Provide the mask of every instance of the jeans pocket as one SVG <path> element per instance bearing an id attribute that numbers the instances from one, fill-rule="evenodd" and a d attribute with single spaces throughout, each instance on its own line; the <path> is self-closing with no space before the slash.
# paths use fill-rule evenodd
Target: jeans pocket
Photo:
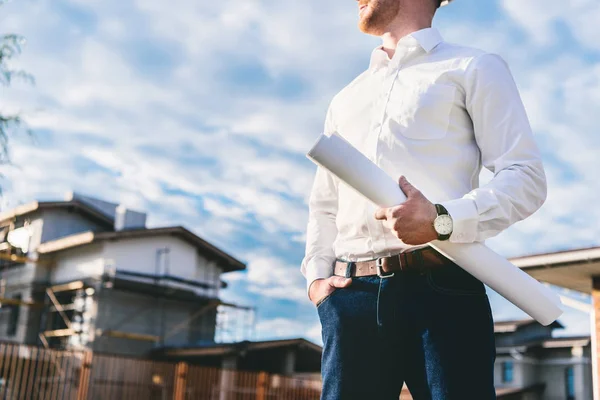
<path id="1" fill-rule="evenodd" d="M 487 294 L 483 283 L 465 271 L 461 268 L 454 264 L 450 264 L 437 270 L 429 271 L 426 276 L 427 282 L 430 289 L 437 293 L 447 295 L 462 295 L 483 296 Z"/>
<path id="2" fill-rule="evenodd" d="M 332 296 L 341 290 L 340 288 L 336 288 L 335 290 L 318 301 L 316 305 L 317 309 L 322 305 L 328 301 Z"/>

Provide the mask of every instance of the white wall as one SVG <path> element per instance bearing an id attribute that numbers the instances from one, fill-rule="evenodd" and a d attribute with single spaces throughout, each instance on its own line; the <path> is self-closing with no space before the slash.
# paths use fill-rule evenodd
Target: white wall
<path id="1" fill-rule="evenodd" d="M 107 241 L 104 250 L 104 257 L 113 261 L 116 268 L 123 270 L 148 274 L 155 274 L 157 267 L 157 251 L 161 249 L 168 248 L 170 251 L 168 255 L 168 265 L 165 265 L 164 256 L 160 268 L 159 274 L 165 274 L 167 268 L 169 274 L 188 279 L 193 279 L 195 274 L 196 256 L 195 249 L 190 245 L 178 239 L 168 236 L 157 236 L 140 238 L 124 239 L 117 241 Z"/>
<path id="2" fill-rule="evenodd" d="M 52 209 L 45 210 L 40 213 L 44 221 L 43 232 L 41 238 L 41 243 L 54 240 L 74 234 L 90 231 L 105 231 L 111 227 L 100 225 L 77 212 L 71 212 L 65 209 Z"/>
<path id="3" fill-rule="evenodd" d="M 588 354 L 582 357 L 571 356 L 568 349 L 547 349 L 545 358 L 537 360 L 526 356 L 521 360 L 517 360 L 509 356 L 497 356 L 494 374 L 496 388 L 509 388 L 526 387 L 538 383 L 542 383 L 546 385 L 543 399 L 548 400 L 564 400 L 566 387 L 565 372 L 568 367 L 574 367 L 575 389 L 575 398 L 583 400 L 591 399 L 591 363 Z M 510 383 L 502 383 L 502 362 L 512 360 L 514 367 L 513 374 L 514 380 Z"/>
<path id="4" fill-rule="evenodd" d="M 32 232 L 32 234 L 29 246 L 30 253 L 36 251 L 38 247 L 42 240 L 42 234 L 44 225 L 44 221 L 36 212 L 35 218 L 30 219 L 30 224 L 29 226 Z"/>
<path id="5" fill-rule="evenodd" d="M 216 261 L 210 261 L 196 252 L 196 258 L 195 275 L 193 279 L 200 282 L 204 282 L 215 285 L 215 289 L 202 290 L 202 294 L 213 297 L 218 297 L 219 293 L 222 269 L 218 267 Z"/>
<path id="6" fill-rule="evenodd" d="M 539 368 L 537 362 L 531 360 L 525 359 L 515 365 L 519 367 L 516 371 L 519 377 L 519 383 L 521 387 L 527 387 L 535 384 L 539 382 L 538 372 Z"/>
<path id="7" fill-rule="evenodd" d="M 100 277 L 104 272 L 103 244 L 99 243 L 74 249 L 57 254 L 55 265 L 51 270 L 50 278 L 52 283 L 60 283 L 92 277 Z"/>
<path id="8" fill-rule="evenodd" d="M 537 370 L 537 361 L 526 357 L 520 360 L 518 360 L 510 356 L 498 356 L 495 363 L 494 375 L 495 385 L 498 388 L 509 388 L 526 387 L 533 384 L 538 383 Z M 503 377 L 503 362 L 513 362 L 513 381 L 511 382 L 504 383 L 502 379 Z"/>
<path id="9" fill-rule="evenodd" d="M 195 247 L 178 238 L 169 236 L 139 238 L 125 239 L 117 241 L 104 241 L 97 244 L 83 246 L 57 254 L 55 258 L 55 264 L 50 270 L 50 280 L 54 283 L 66 282 L 91 277 L 99 277 L 111 267 L 124 271 L 153 275 L 157 274 L 157 251 L 168 248 L 170 253 L 160 255 L 158 275 L 169 275 L 193 281 L 216 285 L 215 289 L 205 289 L 180 283 L 166 281 L 162 284 L 187 290 L 192 290 L 199 295 L 218 297 L 221 269 L 217 267 L 215 262 L 209 261 L 197 252 Z M 127 279 L 146 281 L 153 284 L 153 279 L 145 279 L 131 277 Z"/>
<path id="10" fill-rule="evenodd" d="M 564 400 L 566 388 L 565 372 L 568 367 L 574 367 L 575 395 L 575 399 L 580 400 L 584 400 L 591 399 L 590 395 L 591 381 L 591 360 L 586 357 L 571 357 L 569 358 L 553 358 L 545 360 L 545 364 L 542 370 L 541 380 L 546 383 L 546 389 L 544 399 L 551 400 Z"/>
<path id="11" fill-rule="evenodd" d="M 158 275 L 166 274 L 184 279 L 219 285 L 221 270 L 197 253 L 197 249 L 183 240 L 172 236 L 162 236 L 125 239 L 117 241 L 106 241 L 104 247 L 103 256 L 107 261 L 114 263 L 115 269 L 153 275 L 157 273 L 157 252 L 165 248 L 169 249 L 169 253 L 161 255 L 158 261 Z M 198 294 L 218 296 L 218 288 L 213 290 L 195 289 Z M 173 287 L 191 288 L 184 284 L 170 283 Z"/>

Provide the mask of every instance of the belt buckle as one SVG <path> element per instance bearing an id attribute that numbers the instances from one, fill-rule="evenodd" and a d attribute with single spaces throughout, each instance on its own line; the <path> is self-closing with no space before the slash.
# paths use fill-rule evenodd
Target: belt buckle
<path id="1" fill-rule="evenodd" d="M 376 261 L 377 273 L 377 277 L 378 275 L 381 279 L 385 279 L 393 277 L 396 274 L 394 273 L 384 274 L 382 266 L 383 262 L 383 258 L 378 258 Z"/>

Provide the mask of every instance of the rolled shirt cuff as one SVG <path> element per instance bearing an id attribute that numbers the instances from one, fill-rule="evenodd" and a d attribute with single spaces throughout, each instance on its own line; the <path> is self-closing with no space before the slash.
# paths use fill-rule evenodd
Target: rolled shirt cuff
<path id="1" fill-rule="evenodd" d="M 479 218 L 478 211 L 474 200 L 467 198 L 463 198 L 459 199 L 453 200 L 447 202 L 441 203 L 448 211 L 453 221 L 453 231 L 450 237 L 449 241 L 455 243 L 471 243 L 476 241 Z"/>
<path id="2" fill-rule="evenodd" d="M 306 290 L 308 296 L 310 286 L 315 280 L 320 279 L 324 279 L 328 278 L 333 275 L 333 264 L 325 262 L 322 260 L 311 260 L 307 265 L 305 278 L 306 276 L 307 284 Z"/>

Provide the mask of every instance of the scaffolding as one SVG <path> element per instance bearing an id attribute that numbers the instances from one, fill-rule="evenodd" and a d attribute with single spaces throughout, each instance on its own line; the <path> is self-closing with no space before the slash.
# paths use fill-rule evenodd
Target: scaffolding
<path id="1" fill-rule="evenodd" d="M 93 284 L 80 280 L 67 283 L 45 287 L 44 310 L 39 335 L 39 339 L 46 348 L 73 349 L 85 349 L 94 338 L 93 319 L 93 313 L 94 295 L 96 290 Z"/>
<path id="2" fill-rule="evenodd" d="M 98 333 L 101 337 L 113 336 L 135 340 L 153 341 L 157 347 L 169 346 L 169 339 L 183 332 L 187 332 L 189 339 L 188 345 L 199 345 L 218 342 L 234 342 L 253 339 L 254 335 L 255 308 L 224 302 L 216 298 L 198 296 L 189 291 L 175 288 L 168 284 L 169 278 L 163 275 L 159 277 L 147 276 L 142 277 L 155 280 L 152 284 L 132 281 L 123 277 L 129 277 L 130 273 L 121 273 L 111 277 L 109 287 L 116 290 L 125 290 L 149 295 L 156 300 L 158 307 L 154 308 L 152 303 L 143 305 L 133 310 L 119 320 L 115 320 L 106 330 Z M 150 310 L 158 316 L 160 329 L 157 335 L 141 335 L 137 333 L 128 333 L 122 330 L 125 324 L 143 316 Z M 173 320 L 169 315 L 173 310 L 174 304 L 169 305 L 169 301 L 177 301 L 183 304 L 194 305 L 190 310 L 187 316 L 178 320 Z M 173 283 L 182 283 L 181 279 L 175 279 Z M 171 320 L 170 324 L 165 323 L 167 319 Z M 141 273 L 134 276 L 139 278 Z"/>
<path id="3" fill-rule="evenodd" d="M 217 296 L 218 288 L 226 286 L 212 270 L 205 271 L 201 281 L 192 281 L 170 275 L 170 249 L 166 247 L 157 250 L 154 274 L 149 274 L 117 269 L 110 260 L 106 260 L 102 275 L 58 283 L 31 282 L 9 286 L 8 269 L 24 264 L 43 265 L 52 268 L 55 260 L 50 258 L 36 259 L 30 258 L 27 252 L 29 241 L 21 231 L 21 248 L 7 240 L 10 233 L 15 231 L 14 220 L 0 225 L 0 306 L 20 307 L 24 306 L 35 312 L 27 317 L 39 320 L 37 339 L 46 348 L 78 350 L 92 347 L 95 341 L 111 338 L 151 343 L 154 348 L 169 345 L 169 340 L 178 335 L 188 335 L 188 346 L 200 346 L 212 343 L 230 343 L 254 339 L 255 309 L 220 301 Z M 111 291 L 139 294 L 148 301 L 124 316 L 116 316 L 111 308 L 120 305 L 101 305 L 105 300 L 112 297 Z M 127 324 L 150 313 L 157 314 L 159 329 L 155 332 L 144 332 L 127 329 Z M 31 300 L 6 296 L 10 290 L 20 290 L 24 284 L 30 292 Z M 104 306 L 108 314 L 102 326 L 98 328 L 96 317 L 100 306 Z M 28 327 L 28 337 L 36 334 L 36 327 Z M 176 309 L 176 303 L 185 306 L 185 312 Z M 24 226 L 16 229 L 27 228 L 27 221 Z"/>
<path id="4" fill-rule="evenodd" d="M 256 309 L 253 307 L 245 307 L 233 304 L 225 303 L 221 303 L 218 307 L 217 314 L 215 338 L 215 342 L 220 343 L 236 343 L 244 341 L 251 341 L 255 339 L 255 331 Z"/>
<path id="5" fill-rule="evenodd" d="M 6 298 L 6 289 L 7 284 L 6 275 L 9 268 L 19 263 L 26 261 L 26 258 L 19 254 L 17 249 L 13 246 L 9 240 L 9 235 L 14 229 L 14 221 L 5 221 L 0 227 L 0 308 L 6 305 L 14 305 L 20 301 L 15 299 Z"/>

